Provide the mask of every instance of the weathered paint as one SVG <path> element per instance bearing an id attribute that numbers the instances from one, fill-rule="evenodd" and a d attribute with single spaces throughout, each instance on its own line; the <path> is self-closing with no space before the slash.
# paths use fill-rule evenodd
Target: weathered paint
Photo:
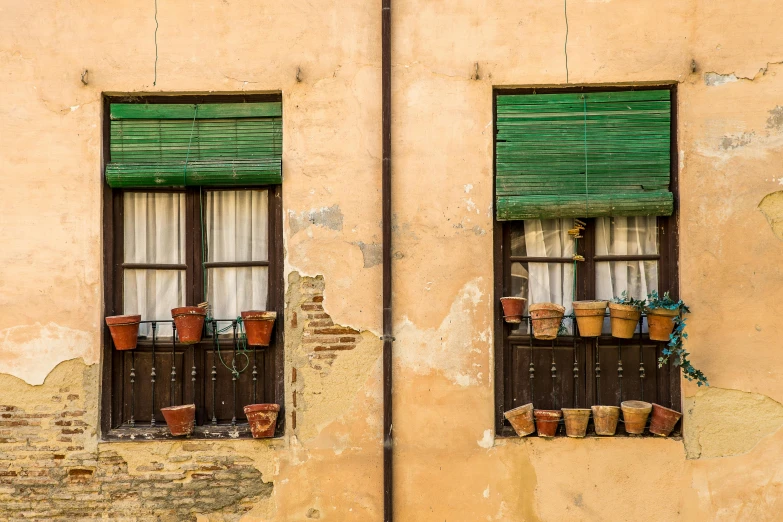
<path id="1" fill-rule="evenodd" d="M 776 27 L 779 5 L 765 0 L 710 2 L 662 0 L 568 2 L 569 39 L 566 50 L 563 4 L 528 0 L 395 2 L 393 64 L 395 380 L 395 511 L 399 520 L 749 520 L 777 520 L 783 507 L 782 444 L 783 359 L 778 332 L 782 279 L 777 196 L 783 177 L 783 128 L 780 124 L 783 33 Z M 184 512 L 204 520 L 236 520 L 241 506 L 245 520 L 380 520 L 382 511 L 380 324 L 381 271 L 374 250 L 380 239 L 380 6 L 371 2 L 248 2 L 207 0 L 158 2 L 158 81 L 152 86 L 155 56 L 153 4 L 78 0 L 46 4 L 0 1 L 0 63 L 5 74 L 0 111 L 0 154 L 4 171 L 0 202 L 0 403 L 37 418 L 0 418 L 0 440 L 21 432 L 34 443 L 65 449 L 35 459 L 17 443 L 0 442 L 0 515 L 15 493 L 7 488 L 24 471 L 54 470 L 57 484 L 47 491 L 75 510 L 88 506 L 104 467 L 124 464 L 141 485 L 199 481 L 190 467 L 208 461 L 229 463 L 272 488 L 223 492 L 239 503 L 226 507 L 210 500 Z M 493 431 L 492 232 L 492 87 L 565 85 L 565 50 L 571 84 L 677 82 L 680 165 L 681 294 L 691 306 L 689 351 L 715 387 L 707 391 L 684 386 L 685 440 L 628 439 L 546 440 L 495 439 Z M 286 395 L 287 432 L 283 439 L 267 441 L 100 443 L 97 438 L 101 328 L 101 92 L 238 92 L 282 92 L 286 287 Z M 355 348 L 319 360 L 304 341 L 303 305 L 319 291 L 332 322 L 357 332 Z M 55 425 L 76 410 L 83 425 Z"/>

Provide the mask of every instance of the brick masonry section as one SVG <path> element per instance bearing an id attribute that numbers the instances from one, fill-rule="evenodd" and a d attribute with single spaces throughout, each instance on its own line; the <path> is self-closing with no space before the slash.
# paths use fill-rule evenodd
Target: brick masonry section
<path id="1" fill-rule="evenodd" d="M 177 521 L 196 520 L 196 514 L 220 514 L 226 520 L 235 520 L 251 509 L 254 502 L 272 495 L 273 483 L 265 482 L 249 458 L 237 456 L 217 444 L 185 441 L 166 455 L 158 456 L 148 451 L 149 458 L 133 468 L 107 444 L 97 445 L 98 449 L 86 450 L 85 446 L 96 446 L 91 429 L 84 420 L 83 400 L 67 388 L 61 388 L 60 393 L 51 397 L 51 403 L 39 404 L 33 413 L 12 405 L 0 405 L 0 521 L 99 518 L 145 521 Z M 161 443 L 137 443 L 138 452 L 145 452 L 148 444 Z"/>

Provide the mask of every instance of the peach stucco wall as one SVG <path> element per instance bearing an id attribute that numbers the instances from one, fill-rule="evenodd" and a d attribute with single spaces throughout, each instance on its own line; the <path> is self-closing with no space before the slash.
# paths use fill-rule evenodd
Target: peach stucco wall
<path id="1" fill-rule="evenodd" d="M 691 305 L 689 352 L 713 385 L 699 390 L 685 382 L 683 439 L 521 440 L 494 437 L 492 238 L 492 97 L 493 87 L 566 85 L 564 2 L 532 0 L 393 0 L 393 189 L 395 513 L 403 521 L 556 520 L 780 520 L 783 507 L 783 354 L 778 325 L 783 306 L 783 195 L 783 128 L 783 37 L 780 0 L 701 2 L 694 0 L 568 0 L 568 81 L 574 85 L 678 83 L 681 296 Z M 78 0 L 41 2 L 0 1 L 0 404 L 34 405 L 65 384 L 84 389 L 85 407 L 92 421 L 84 437 L 93 451 L 115 451 L 132 466 L 156 454 L 184 452 L 183 443 L 102 444 L 97 431 L 102 320 L 101 133 L 102 93 L 282 92 L 284 120 L 283 184 L 286 298 L 286 409 L 297 412 L 296 429 L 288 419 L 286 437 L 272 442 L 234 441 L 215 449 L 247 457 L 275 488 L 244 515 L 246 520 L 382 520 L 380 340 L 380 1 L 158 0 L 157 78 L 154 86 L 154 2 Z M 291 317 L 302 289 L 323 276 L 325 310 L 335 322 L 364 332 L 359 347 L 336 357 L 328 371 L 313 368 Z M 205 520 L 223 520 L 223 514 L 201 513 Z"/>

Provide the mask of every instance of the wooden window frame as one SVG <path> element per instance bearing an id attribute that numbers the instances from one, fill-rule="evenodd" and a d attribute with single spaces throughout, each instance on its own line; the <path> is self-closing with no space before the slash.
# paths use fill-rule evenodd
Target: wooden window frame
<path id="1" fill-rule="evenodd" d="M 677 132 L 677 90 L 675 84 L 638 86 L 620 85 L 605 87 L 580 86 L 567 88 L 549 88 L 495 89 L 493 93 L 493 178 L 496 172 L 497 122 L 497 96 L 511 94 L 598 92 L 629 90 L 667 89 L 671 91 L 672 116 L 671 121 L 671 170 L 670 189 L 674 198 L 674 210 L 671 216 L 656 218 L 659 229 L 659 249 L 658 262 L 659 292 L 668 291 L 674 299 L 679 299 L 679 226 L 678 219 L 679 211 Z M 509 336 L 510 327 L 504 322 L 499 298 L 510 294 L 510 276 L 511 263 L 509 233 L 510 225 L 494 219 L 493 233 L 494 275 L 494 313 L 495 431 L 497 437 L 513 437 L 517 436 L 503 414 L 511 408 L 510 387 L 511 371 L 510 365 L 512 344 L 529 343 L 529 336 Z M 577 253 L 585 257 L 585 261 L 578 264 L 581 274 L 577 279 L 577 300 L 595 299 L 595 261 L 648 258 L 652 256 L 595 256 L 594 219 L 588 219 L 584 239 L 579 241 Z M 592 343 L 576 340 L 585 348 L 579 351 L 579 368 L 585 391 L 577 397 L 575 407 L 587 407 L 597 403 L 596 377 L 593 364 L 595 353 Z M 681 389 L 680 368 L 670 364 L 656 373 L 656 392 L 662 394 L 664 401 L 681 411 Z M 549 367 L 536 365 L 536 376 L 548 374 Z M 611 344 L 611 336 L 599 338 L 601 345 Z M 575 343 L 573 336 L 563 339 L 564 346 Z M 637 368 L 626 368 L 625 372 L 632 376 Z M 615 368 L 604 368 L 601 372 L 611 371 Z M 558 260 L 541 260 L 548 262 L 558 262 Z M 537 346 L 543 346 L 538 342 L 533 343 Z M 560 262 L 574 262 L 569 259 Z"/>
<path id="2" fill-rule="evenodd" d="M 161 192 L 185 194 L 185 266 L 186 275 L 185 304 L 192 305 L 205 301 L 202 264 L 201 233 L 201 208 L 198 197 L 206 208 L 206 191 L 237 190 L 268 190 L 269 225 L 267 262 L 226 262 L 206 263 L 206 268 L 249 266 L 268 266 L 268 310 L 277 311 L 278 317 L 271 345 L 256 352 L 263 363 L 259 401 L 275 403 L 281 406 L 275 438 L 284 434 L 284 283 L 282 185 L 268 185 L 233 187 L 200 187 L 148 189 L 113 189 L 106 184 L 103 173 L 110 158 L 109 140 L 110 132 L 110 104 L 123 102 L 156 103 L 222 103 L 280 101 L 279 95 L 250 95 L 236 96 L 216 95 L 194 96 L 159 96 L 141 97 L 129 96 L 103 96 L 103 154 L 101 176 L 103 201 L 104 316 L 121 315 L 123 308 L 123 270 L 129 268 L 155 268 L 156 265 L 123 264 L 123 192 Z M 100 428 L 102 440 L 140 441 L 171 438 L 163 422 L 152 428 L 146 423 L 130 427 L 122 425 L 122 398 L 117 390 L 122 388 L 120 370 L 122 353 L 114 349 L 108 328 L 102 323 L 103 331 Z M 209 357 L 205 354 L 196 355 L 196 350 L 213 342 L 211 338 L 189 347 L 178 346 L 175 354 L 182 354 L 182 364 L 179 368 L 183 398 L 196 397 L 197 425 L 192 438 L 219 439 L 233 437 L 247 438 L 251 436 L 244 419 L 238 417 L 236 426 L 223 424 L 213 425 L 206 420 L 211 377 L 204 361 Z M 198 373 L 195 389 L 191 383 L 191 368 L 202 357 L 202 371 Z M 158 348 L 161 353 L 171 353 L 171 339 L 160 338 Z M 165 387 L 169 378 L 166 365 L 158 370 L 157 381 Z M 221 339 L 221 349 L 233 346 L 233 339 Z M 140 348 L 151 342 L 139 339 Z M 158 404 L 157 409 L 168 404 Z"/>

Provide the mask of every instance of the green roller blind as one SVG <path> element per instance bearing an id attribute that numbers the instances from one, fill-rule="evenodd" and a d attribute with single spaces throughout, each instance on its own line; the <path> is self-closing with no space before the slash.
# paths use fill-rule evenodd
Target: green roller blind
<path id="1" fill-rule="evenodd" d="M 208 186 L 223 186 L 277 184 L 282 182 L 282 126 L 280 101 L 263 103 L 191 104 L 110 104 L 110 161 L 106 168 L 107 183 L 114 188 L 140 188 L 199 185 Z"/>
<path id="2" fill-rule="evenodd" d="M 497 102 L 496 177 L 496 214 L 498 220 L 645 215 L 672 215 L 673 197 L 670 191 L 671 99 L 668 89 L 595 93 L 498 95 Z"/>

